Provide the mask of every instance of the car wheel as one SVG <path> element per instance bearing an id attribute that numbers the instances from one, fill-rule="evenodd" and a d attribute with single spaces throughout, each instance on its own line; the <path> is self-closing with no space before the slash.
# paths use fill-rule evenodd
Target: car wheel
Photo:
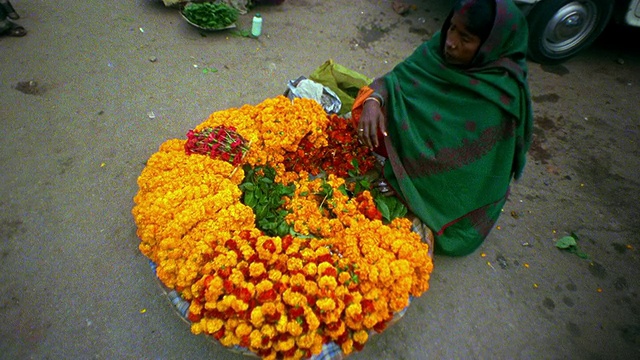
<path id="1" fill-rule="evenodd" d="M 545 0 L 535 5 L 528 16 L 529 30 L 529 56 L 533 61 L 543 64 L 556 64 L 567 60 L 592 43 L 605 28 L 613 11 L 613 1 L 609 0 Z"/>

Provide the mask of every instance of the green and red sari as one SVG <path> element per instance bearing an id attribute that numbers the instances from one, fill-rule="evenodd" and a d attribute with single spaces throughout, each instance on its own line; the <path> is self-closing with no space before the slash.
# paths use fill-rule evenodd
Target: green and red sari
<path id="1" fill-rule="evenodd" d="M 384 97 L 388 136 L 383 139 L 388 158 L 384 168 L 384 177 L 415 215 L 432 230 L 435 236 L 435 253 L 457 256 L 469 254 L 481 244 L 495 224 L 507 199 L 512 178 L 518 179 L 522 173 L 532 137 L 532 112 L 527 78 L 526 53 L 528 32 L 525 18 L 510 0 L 497 0 L 494 25 L 487 39 L 481 46 L 471 66 L 466 68 L 453 67 L 446 64 L 441 51 L 451 15 L 445 23 L 442 31 L 416 49 L 414 53 L 384 76 L 375 80 L 369 88 L 362 89 L 356 106 L 374 89 Z"/>

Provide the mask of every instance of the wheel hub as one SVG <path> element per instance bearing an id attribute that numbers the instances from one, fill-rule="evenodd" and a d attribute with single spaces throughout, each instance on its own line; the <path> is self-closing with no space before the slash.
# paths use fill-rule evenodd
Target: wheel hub
<path id="1" fill-rule="evenodd" d="M 571 48 L 588 37 L 595 27 L 597 15 L 597 10 L 594 4 L 590 1 L 576 1 L 570 3 L 559 9 L 549 23 L 545 31 L 544 41 L 547 48 L 554 52 L 560 52 Z"/>

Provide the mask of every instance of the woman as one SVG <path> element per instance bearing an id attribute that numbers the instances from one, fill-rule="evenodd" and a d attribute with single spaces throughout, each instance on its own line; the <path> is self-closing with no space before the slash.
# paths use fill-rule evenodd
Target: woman
<path id="1" fill-rule="evenodd" d="M 532 113 L 527 79 L 526 50 L 528 34 L 525 18 L 511 0 L 458 0 L 439 33 L 416 49 L 414 53 L 388 73 L 360 91 L 352 112 L 358 127 L 361 141 L 386 158 L 383 173 L 385 181 L 405 203 L 416 218 L 431 229 L 435 238 L 435 253 L 457 256 L 470 254 L 482 243 L 494 225 L 508 196 L 511 179 L 521 177 L 532 136 Z"/>
<path id="2" fill-rule="evenodd" d="M 9 20 L 10 19 L 16 20 L 19 19 L 19 15 L 15 11 L 11 4 L 8 0 L 0 0 L 0 36 L 5 35 L 16 37 L 26 36 L 26 31 L 23 27 L 16 24 Z"/>

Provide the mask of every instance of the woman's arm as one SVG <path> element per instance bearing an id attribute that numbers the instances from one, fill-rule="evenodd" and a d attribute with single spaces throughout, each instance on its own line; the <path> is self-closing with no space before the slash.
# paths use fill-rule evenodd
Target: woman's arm
<path id="1" fill-rule="evenodd" d="M 358 130 L 359 136 L 363 143 L 371 149 L 377 148 L 380 145 L 378 135 L 380 133 L 387 137 L 386 124 L 386 120 L 382 109 L 385 105 L 386 101 L 384 86 L 384 80 L 381 78 L 376 78 L 369 87 L 374 91 L 364 102 L 361 116 L 358 125 L 359 129 Z"/>

